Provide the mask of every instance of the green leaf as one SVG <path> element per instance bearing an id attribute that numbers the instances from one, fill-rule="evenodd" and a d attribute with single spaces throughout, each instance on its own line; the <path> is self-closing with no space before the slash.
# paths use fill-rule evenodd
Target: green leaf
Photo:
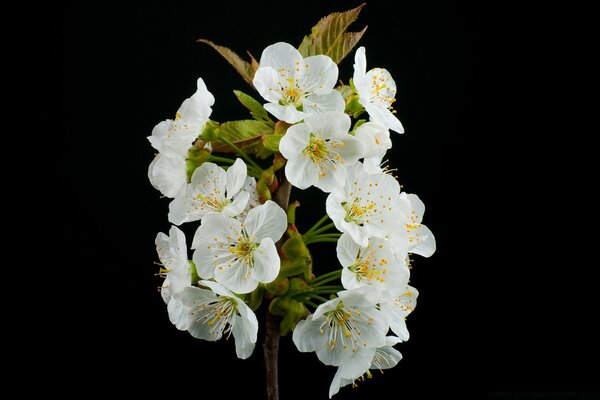
<path id="1" fill-rule="evenodd" d="M 261 139 L 263 135 L 267 135 L 273 132 L 273 129 L 267 124 L 263 122 L 254 120 L 241 120 L 239 121 L 230 121 L 221 124 L 218 129 L 218 135 L 223 135 L 228 141 L 232 142 L 248 154 L 253 154 L 256 143 Z M 222 141 L 216 140 L 211 143 L 215 152 L 231 152 L 235 151 Z"/>
<path id="2" fill-rule="evenodd" d="M 267 135 L 263 136 L 262 143 L 265 148 L 273 152 L 278 152 L 279 150 L 279 145 L 280 141 L 283 136 L 284 135 L 272 134 L 271 135 Z"/>
<path id="3" fill-rule="evenodd" d="M 248 53 L 250 57 L 250 62 L 245 61 L 233 51 L 228 48 L 216 44 L 206 39 L 197 39 L 197 42 L 205 43 L 214 49 L 227 60 L 249 85 L 253 87 L 253 80 L 255 72 L 258 68 L 258 64 L 252 55 Z"/>
<path id="4" fill-rule="evenodd" d="M 336 64 L 340 62 L 354 47 L 363 35 L 367 28 L 365 27 L 361 32 L 345 32 L 349 25 L 355 21 L 365 5 L 364 3 L 353 9 L 343 12 L 333 13 L 321 19 L 311 30 L 310 35 L 305 36 L 298 49 L 304 58 L 305 57 L 322 54 L 331 57 Z"/>
<path id="5" fill-rule="evenodd" d="M 245 93 L 234 89 L 234 93 L 241 104 L 249 110 L 250 110 L 252 116 L 257 120 L 261 121 L 272 122 L 263 106 L 256 100 L 252 97 Z"/>

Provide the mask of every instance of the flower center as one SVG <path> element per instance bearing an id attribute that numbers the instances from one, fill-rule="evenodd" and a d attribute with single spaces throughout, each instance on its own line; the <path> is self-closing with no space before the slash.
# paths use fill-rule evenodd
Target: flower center
<path id="1" fill-rule="evenodd" d="M 236 261 L 239 261 L 249 267 L 253 267 L 254 263 L 253 252 L 259 245 L 253 241 L 245 234 L 239 238 L 237 242 L 229 247 L 229 251 L 236 257 Z"/>
<path id="2" fill-rule="evenodd" d="M 356 263 L 349 267 L 350 271 L 355 273 L 357 281 L 365 280 L 370 282 L 374 280 L 382 283 L 386 280 L 382 277 L 388 272 L 385 266 L 389 263 L 385 258 L 377 259 L 374 250 L 368 249 L 366 254 L 361 254 L 362 250 L 360 251 Z"/>
<path id="3" fill-rule="evenodd" d="M 388 86 L 389 74 L 384 70 L 379 68 L 375 68 L 371 77 L 370 88 L 370 92 L 371 100 L 381 104 L 394 112 L 392 105 L 396 101 L 395 96 L 396 91 Z"/>
<path id="4" fill-rule="evenodd" d="M 351 202 L 343 202 L 342 205 L 346 212 L 345 221 L 348 222 L 353 222 L 361 226 L 363 225 L 363 221 L 369 223 L 368 217 L 375 209 L 376 205 L 374 201 L 370 200 L 364 203 L 361 202 L 361 198 L 353 198 Z"/>
<path id="5" fill-rule="evenodd" d="M 301 101 L 304 96 L 304 92 L 300 88 L 295 78 L 287 78 L 288 86 L 282 88 L 283 95 L 282 104 L 285 105 L 291 104 L 297 107 L 301 105 Z"/>
<path id="6" fill-rule="evenodd" d="M 221 195 L 220 191 L 216 187 L 210 195 L 205 195 L 201 193 L 197 194 L 196 198 L 201 202 L 200 208 L 207 208 L 214 211 L 221 211 L 232 202 L 230 200 Z"/>
<path id="7" fill-rule="evenodd" d="M 309 144 L 303 149 L 302 154 L 305 157 L 309 157 L 313 163 L 317 165 L 319 170 L 319 176 L 322 177 L 326 175 L 331 165 L 334 170 L 337 168 L 336 163 L 340 163 L 343 164 L 344 162 L 337 150 L 343 147 L 344 143 L 340 141 L 332 140 L 327 141 L 327 140 L 312 133 L 310 135 Z"/>
<path id="8" fill-rule="evenodd" d="M 206 324 L 210 329 L 209 335 L 214 335 L 218 337 L 225 332 L 230 334 L 235 321 L 234 317 L 237 312 L 237 304 L 234 299 L 225 296 L 221 296 L 214 300 L 197 305 L 197 310 L 192 312 L 192 315 L 198 314 L 195 321 L 198 323 Z"/>
<path id="9" fill-rule="evenodd" d="M 334 310 L 325 313 L 325 320 L 320 327 L 320 333 L 325 334 L 324 328 L 328 329 L 329 340 L 327 345 L 331 352 L 339 342 L 345 350 L 348 346 L 348 341 L 352 347 L 353 351 L 357 350 L 358 346 L 366 347 L 366 344 L 361 337 L 361 332 L 357 322 L 363 321 L 369 325 L 372 323 L 372 319 L 369 315 L 364 315 L 357 309 L 346 309 L 342 301 L 340 301 Z"/>

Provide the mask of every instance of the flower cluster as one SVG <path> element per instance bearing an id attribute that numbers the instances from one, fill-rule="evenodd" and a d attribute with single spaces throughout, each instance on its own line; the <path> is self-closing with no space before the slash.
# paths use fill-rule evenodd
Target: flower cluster
<path id="1" fill-rule="evenodd" d="M 172 225 L 168 235 L 160 232 L 155 240 L 163 278 L 161 291 L 172 324 L 196 338 L 212 341 L 233 335 L 237 357 L 248 358 L 255 348 L 259 323 L 254 312 L 268 301 L 267 312 L 279 318 L 281 334 L 293 332 L 292 339 L 300 352 L 315 352 L 321 362 L 338 368 L 329 391 L 330 398 L 342 387 L 371 374 L 370 370 L 393 368 L 402 356 L 393 346 L 410 338 L 405 320 L 415 307 L 418 291 L 409 285 L 411 254 L 429 257 L 435 250 L 435 240 L 430 230 L 422 223 L 425 206 L 415 194 L 406 194 L 383 160 L 392 143 L 389 130 L 404 133 L 393 109 L 397 88 L 389 72 L 379 67 L 368 70 L 364 46 L 357 49 L 354 60 L 354 73 L 348 85 L 338 84 L 338 65 L 328 54 L 315 54 L 282 42 L 264 48 L 250 81 L 266 103 L 262 104 L 242 92 L 235 93 L 255 119 L 220 123 L 209 119 L 215 100 L 201 78 L 196 93 L 184 101 L 173 120 L 159 122 L 148 139 L 158 153 L 150 165 L 148 174 L 152 185 L 170 200 L 168 218 Z M 325 216 L 311 228 L 301 234 L 295 224 L 296 207 L 282 201 L 278 191 L 286 183 L 302 190 L 314 187 L 328 193 Z M 318 242 L 335 242 L 340 268 L 317 275 L 308 246 Z M 198 223 L 191 241 L 192 258 L 188 258 L 188 242 L 178 225 Z"/>

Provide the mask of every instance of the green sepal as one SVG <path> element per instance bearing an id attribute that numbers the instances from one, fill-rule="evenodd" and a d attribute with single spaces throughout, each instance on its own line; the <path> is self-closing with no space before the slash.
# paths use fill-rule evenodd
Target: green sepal
<path id="1" fill-rule="evenodd" d="M 259 286 L 252 292 L 247 295 L 246 300 L 247 305 L 254 311 L 255 311 L 259 308 L 262 303 L 264 296 L 265 287 L 263 284 L 259 284 Z"/>
<path id="2" fill-rule="evenodd" d="M 306 318 L 310 313 L 309 311 L 303 303 L 293 300 L 292 299 L 289 303 L 287 312 L 284 316 L 280 323 L 280 332 L 283 337 L 291 332 L 292 332 L 299 321 Z"/>
<path id="3" fill-rule="evenodd" d="M 188 260 L 190 269 L 191 279 L 191 283 L 192 285 L 196 285 L 199 282 L 200 278 L 197 272 L 197 270 L 195 264 L 192 260 Z"/>
<path id="4" fill-rule="evenodd" d="M 249 95 L 243 92 L 238 90 L 234 90 L 233 92 L 242 105 L 248 109 L 254 119 L 268 123 L 270 125 L 274 125 L 273 121 L 269 117 L 266 110 L 264 108 L 259 102 Z"/>

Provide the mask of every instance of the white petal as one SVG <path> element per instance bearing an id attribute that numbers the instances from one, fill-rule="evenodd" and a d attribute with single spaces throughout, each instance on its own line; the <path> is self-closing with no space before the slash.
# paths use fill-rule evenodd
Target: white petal
<path id="1" fill-rule="evenodd" d="M 182 158 L 171 158 L 158 154 L 149 166 L 148 175 L 150 181 L 154 188 L 160 191 L 166 197 L 174 198 L 185 190 L 185 186 L 187 182 L 186 160 Z"/>
<path id="2" fill-rule="evenodd" d="M 233 326 L 232 331 L 235 341 L 235 345 L 236 353 L 237 357 L 241 359 L 245 359 L 249 358 L 252 354 L 255 347 L 256 339 L 252 342 L 246 329 L 246 324 L 243 318 L 236 317 L 236 321 Z"/>
<path id="3" fill-rule="evenodd" d="M 254 278 L 260 282 L 269 283 L 273 281 L 277 276 L 280 270 L 280 259 L 273 240 L 267 237 L 261 240 L 259 247 L 254 250 Z"/>
<path id="4" fill-rule="evenodd" d="M 228 289 L 222 285 L 217 282 L 212 281 L 208 280 L 200 280 L 199 285 L 207 287 L 214 293 L 217 295 L 222 296 L 234 298 L 238 299 L 237 298 L 234 293 L 233 293 Z"/>
<path id="5" fill-rule="evenodd" d="M 224 207 L 222 211 L 223 215 L 230 217 L 234 217 L 238 215 L 243 212 L 248 204 L 250 198 L 250 194 L 244 191 L 240 191 L 235 197 L 231 203 Z"/>
<path id="6" fill-rule="evenodd" d="M 167 275 L 167 277 L 163 282 L 160 292 L 162 298 L 166 305 L 167 304 L 168 304 L 172 297 L 172 295 L 170 289 L 170 281 L 168 277 Z"/>
<path id="7" fill-rule="evenodd" d="M 227 183 L 226 187 L 227 193 L 227 198 L 231 199 L 233 197 L 238 193 L 244 184 L 247 176 L 247 169 L 246 165 L 241 158 L 237 158 L 233 165 L 227 169 L 226 175 L 227 179 Z"/>
<path id="8" fill-rule="evenodd" d="M 398 133 L 404 133 L 403 127 L 401 123 L 395 115 L 387 108 L 367 103 L 368 104 L 363 104 L 370 117 L 371 120 L 388 128 Z"/>
<path id="9" fill-rule="evenodd" d="M 201 188 L 205 187 L 209 190 L 215 188 L 219 189 L 222 195 L 225 195 L 224 191 L 225 191 L 227 179 L 227 175 L 224 169 L 211 162 L 205 162 L 200 167 L 196 168 L 193 174 L 192 173 L 191 183 L 194 187 Z M 202 191 L 203 194 L 209 194 L 203 191 Z"/>
<path id="10" fill-rule="evenodd" d="M 210 279 L 214 277 L 215 269 L 221 267 L 231 264 L 235 256 L 229 250 L 231 243 L 229 237 L 233 240 L 238 237 L 241 231 L 241 226 L 240 222 L 232 218 L 225 217 L 222 214 L 212 213 L 205 216 L 202 224 L 197 230 L 193 239 L 192 248 L 196 249 L 193 255 L 193 260 L 196 266 L 197 272 L 200 277 L 206 279 Z"/>
<path id="11" fill-rule="evenodd" d="M 373 122 L 367 122 L 355 130 L 355 137 L 363 144 L 364 150 L 364 157 L 368 158 L 373 157 L 382 157 L 382 153 L 384 154 L 387 149 L 391 148 L 391 143 L 389 131 L 383 127 Z"/>
<path id="12" fill-rule="evenodd" d="M 421 224 L 425 211 L 425 206 L 421 199 L 415 194 L 407 194 L 406 197 L 410 204 L 411 210 L 411 216 L 410 214 L 411 223 L 416 224 Z"/>
<path id="13" fill-rule="evenodd" d="M 254 277 L 253 270 L 245 262 L 238 260 L 230 260 L 230 262 L 215 269 L 215 280 L 233 292 L 241 294 L 249 293 L 256 289 L 259 283 Z"/>
<path id="14" fill-rule="evenodd" d="M 433 234 L 429 228 L 422 224 L 417 228 L 411 229 L 409 233 L 409 252 L 420 255 L 424 257 L 429 257 L 435 253 L 436 249 L 436 243 L 435 238 Z"/>
<path id="15" fill-rule="evenodd" d="M 307 114 L 315 114 L 329 112 L 339 112 L 343 113 L 345 108 L 345 102 L 340 92 L 336 90 L 329 90 L 319 94 L 313 94 L 304 99 L 303 104 L 303 112 Z"/>
<path id="16" fill-rule="evenodd" d="M 278 119 L 293 124 L 298 122 L 302 120 L 306 115 L 302 112 L 297 110 L 294 106 L 290 104 L 286 106 L 273 103 L 268 103 L 264 105 L 264 108 Z"/>
<path id="17" fill-rule="evenodd" d="M 366 372 L 367 372 L 373 360 L 377 348 L 359 348 L 344 364 L 339 367 L 339 373 L 341 378 L 350 379 L 355 379 L 361 376 Z"/>
<path id="18" fill-rule="evenodd" d="M 338 78 L 338 68 L 334 61 L 330 57 L 323 55 L 316 55 L 304 58 L 304 67 L 300 72 L 301 75 L 298 76 L 299 85 L 307 92 L 314 93 L 321 93 L 334 87 Z"/>
<path id="19" fill-rule="evenodd" d="M 358 253 L 360 248 L 354 241 L 348 233 L 344 233 L 339 239 L 337 243 L 336 250 L 337 255 L 338 259 L 343 267 L 348 267 L 352 265 L 356 262 Z"/>
<path id="20" fill-rule="evenodd" d="M 383 346 L 377 349 L 373 362 L 370 369 L 389 369 L 395 367 L 399 362 L 403 358 L 400 352 L 387 344 L 388 337 L 386 339 L 386 346 Z"/>
<path id="21" fill-rule="evenodd" d="M 343 164 L 345 167 L 349 167 L 355 164 L 358 160 L 360 158 L 364 157 L 364 151 L 362 143 L 357 139 L 350 135 L 344 134 L 340 134 L 336 133 L 331 135 L 331 140 L 338 140 L 344 143 L 344 145 L 336 150 L 343 160 Z"/>
<path id="22" fill-rule="evenodd" d="M 318 180 L 318 170 L 316 166 L 309 157 L 299 157 L 297 158 L 289 159 L 285 167 L 285 174 L 288 180 L 293 186 L 303 190 L 313 185 Z"/>
<path id="23" fill-rule="evenodd" d="M 341 282 L 343 287 L 348 290 L 357 288 L 363 286 L 357 280 L 356 274 L 352 272 L 349 269 L 345 268 L 342 271 L 341 278 Z"/>
<path id="24" fill-rule="evenodd" d="M 382 294 L 381 290 L 375 287 L 369 286 L 365 286 L 356 289 L 350 290 L 346 290 L 338 292 L 338 296 L 344 303 L 348 307 L 352 306 L 363 307 L 368 307 L 373 306 L 378 303 L 382 299 Z"/>
<path id="25" fill-rule="evenodd" d="M 355 54 L 354 67 L 353 82 L 355 86 L 361 84 L 365 81 L 367 64 L 366 59 L 365 48 L 362 46 L 357 49 Z"/>
<path id="26" fill-rule="evenodd" d="M 328 113 L 317 114 L 308 116 L 305 118 L 305 122 L 308 126 L 310 132 L 316 135 L 320 135 L 325 139 L 329 138 L 331 134 L 347 134 L 351 126 L 351 119 L 347 114 L 340 112 L 326 112 Z"/>
<path id="27" fill-rule="evenodd" d="M 274 202 L 268 199 L 264 204 L 249 211 L 244 226 L 249 235 L 254 236 L 258 242 L 265 238 L 270 238 L 275 242 L 279 240 L 287 228 L 287 216 L 284 210 Z"/>
<path id="28" fill-rule="evenodd" d="M 349 379 L 343 378 L 340 375 L 340 368 L 338 368 L 330 386 L 329 393 L 329 398 L 332 398 L 332 396 L 338 393 L 340 388 L 348 385 L 353 383 L 354 381 L 353 379 Z"/>
<path id="29" fill-rule="evenodd" d="M 253 81 L 253 83 L 260 95 L 269 102 L 277 104 L 282 98 L 281 84 L 282 79 L 278 73 L 271 67 L 260 67 L 256 72 Z"/>
<path id="30" fill-rule="evenodd" d="M 280 153 L 288 160 L 300 157 L 303 150 L 309 143 L 310 139 L 310 127 L 305 123 L 299 123 L 288 128 L 287 132 L 281 139 L 279 146 Z"/>
<path id="31" fill-rule="evenodd" d="M 285 42 L 279 42 L 265 48 L 262 53 L 259 63 L 260 67 L 269 66 L 276 70 L 281 76 L 291 77 L 295 76 L 295 71 L 298 65 L 301 65 L 303 58 L 297 49 Z"/>
<path id="32" fill-rule="evenodd" d="M 240 315 L 235 317 L 235 322 L 232 331 L 236 344 L 236 354 L 241 359 L 247 359 L 252 353 L 257 340 L 258 326 L 258 322 L 256 316 L 242 300 L 238 300 L 237 305 L 238 311 Z"/>
<path id="33" fill-rule="evenodd" d="M 192 321 L 188 313 L 188 308 L 180 301 L 177 298 L 173 297 L 168 304 L 167 308 L 169 317 L 171 323 L 175 325 L 177 329 L 184 331 L 190 327 Z"/>
<path id="34" fill-rule="evenodd" d="M 186 186 L 186 190 L 173 199 L 169 204 L 168 221 L 173 224 L 180 225 L 184 223 L 189 221 L 190 214 L 188 204 L 188 194 L 189 190 Z"/>
<path id="35" fill-rule="evenodd" d="M 312 352 L 327 345 L 327 337 L 323 334 L 320 333 L 320 327 L 323 322 L 323 319 L 315 319 L 314 315 L 309 315 L 305 320 L 301 320 L 296 326 L 293 332 L 292 339 L 297 348 L 301 352 Z"/>

